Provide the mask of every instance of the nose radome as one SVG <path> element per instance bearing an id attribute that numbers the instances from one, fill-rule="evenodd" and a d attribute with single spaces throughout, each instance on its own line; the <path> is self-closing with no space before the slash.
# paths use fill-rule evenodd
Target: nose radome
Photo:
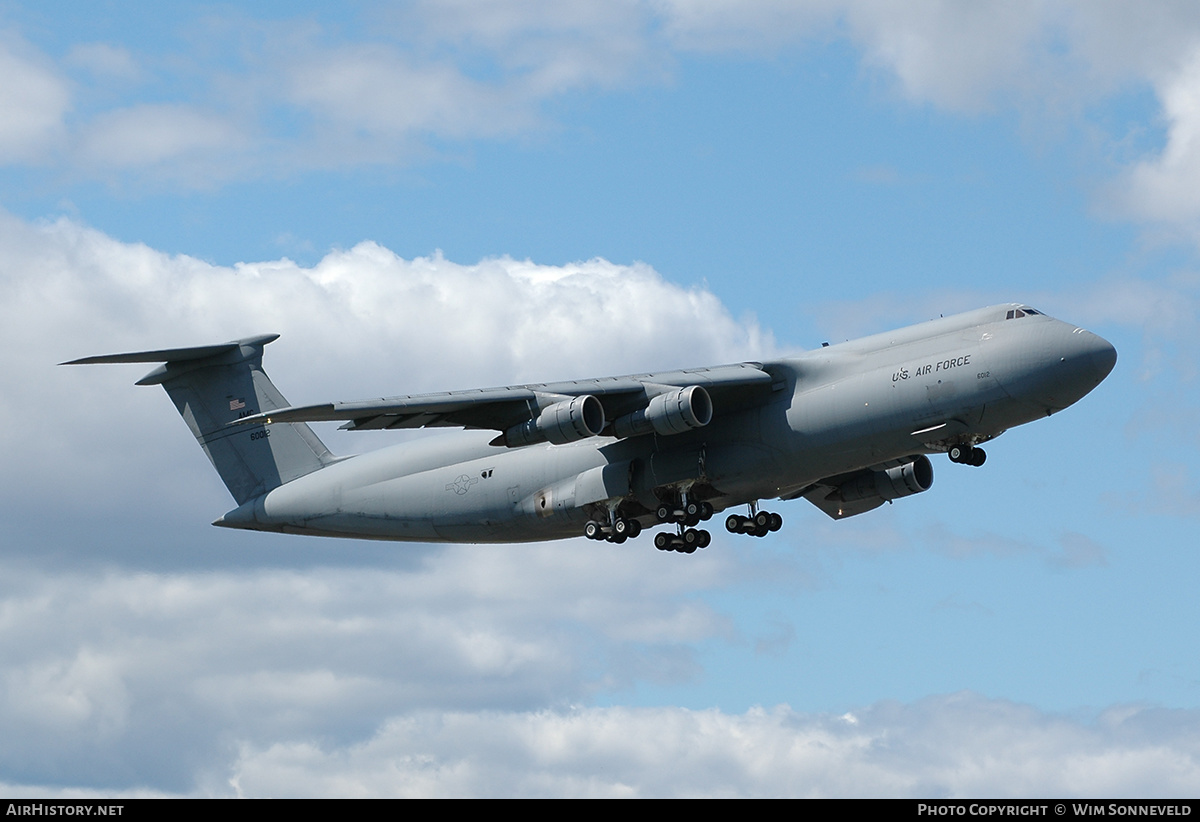
<path id="1" fill-rule="evenodd" d="M 1090 357 L 1096 372 L 1096 378 L 1097 384 L 1107 377 L 1113 369 L 1117 360 L 1117 353 L 1115 347 L 1105 339 L 1090 332 L 1083 332 L 1089 337 L 1090 349 Z"/>
<path id="2" fill-rule="evenodd" d="M 1055 329 L 1052 336 L 1057 339 L 1050 350 L 1055 352 L 1056 365 L 1041 374 L 1040 380 L 1044 380 L 1033 392 L 1049 408 L 1058 410 L 1073 404 L 1100 384 L 1114 368 L 1117 356 L 1115 349 L 1108 341 L 1087 330 L 1060 323 Z"/>

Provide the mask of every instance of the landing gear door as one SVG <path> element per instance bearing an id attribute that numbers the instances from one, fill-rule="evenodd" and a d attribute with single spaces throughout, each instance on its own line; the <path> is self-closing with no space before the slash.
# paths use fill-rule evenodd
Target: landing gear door
<path id="1" fill-rule="evenodd" d="M 630 473 L 631 465 L 629 461 L 622 461 L 584 471 L 576 477 L 575 483 L 574 506 L 578 507 L 610 499 L 625 497 L 630 493 Z"/>
<path id="2" fill-rule="evenodd" d="M 654 452 L 649 461 L 650 469 L 650 484 L 654 487 L 660 487 L 687 481 L 704 479 L 705 469 L 705 449 L 700 447 L 667 452 Z"/>

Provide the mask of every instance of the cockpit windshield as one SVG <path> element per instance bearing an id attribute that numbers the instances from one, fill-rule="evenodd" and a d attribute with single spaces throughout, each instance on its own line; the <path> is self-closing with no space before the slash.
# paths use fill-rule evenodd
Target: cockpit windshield
<path id="1" fill-rule="evenodd" d="M 1021 307 L 1007 310 L 1006 318 L 1008 320 L 1025 317 L 1027 315 L 1038 315 L 1042 313 L 1027 306 L 1021 306 Z"/>

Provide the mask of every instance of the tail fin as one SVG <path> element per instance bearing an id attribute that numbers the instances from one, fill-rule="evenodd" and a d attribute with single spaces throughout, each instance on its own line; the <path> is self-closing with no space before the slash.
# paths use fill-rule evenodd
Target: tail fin
<path id="1" fill-rule="evenodd" d="M 138 352 L 82 358 L 64 364 L 163 363 L 136 383 L 140 385 L 161 384 L 239 505 L 294 479 L 320 469 L 336 459 L 305 423 L 277 423 L 267 427 L 259 425 L 231 426 L 232 421 L 262 411 L 269 411 L 289 405 L 262 369 L 263 347 L 280 336 L 273 333 L 210 346 Z"/>

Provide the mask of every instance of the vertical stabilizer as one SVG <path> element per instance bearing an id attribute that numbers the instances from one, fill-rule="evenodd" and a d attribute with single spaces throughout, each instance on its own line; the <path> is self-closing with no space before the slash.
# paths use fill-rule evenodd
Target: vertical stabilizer
<path id="1" fill-rule="evenodd" d="M 282 408 L 289 405 L 262 369 L 263 347 L 278 338 L 277 334 L 247 338 L 212 346 L 149 351 L 84 358 L 63 364 L 93 364 L 154 362 L 163 363 L 136 383 L 140 385 L 161 384 L 239 505 L 296 478 L 314 472 L 335 459 L 306 423 L 234 426 L 228 423 L 253 414 Z"/>

